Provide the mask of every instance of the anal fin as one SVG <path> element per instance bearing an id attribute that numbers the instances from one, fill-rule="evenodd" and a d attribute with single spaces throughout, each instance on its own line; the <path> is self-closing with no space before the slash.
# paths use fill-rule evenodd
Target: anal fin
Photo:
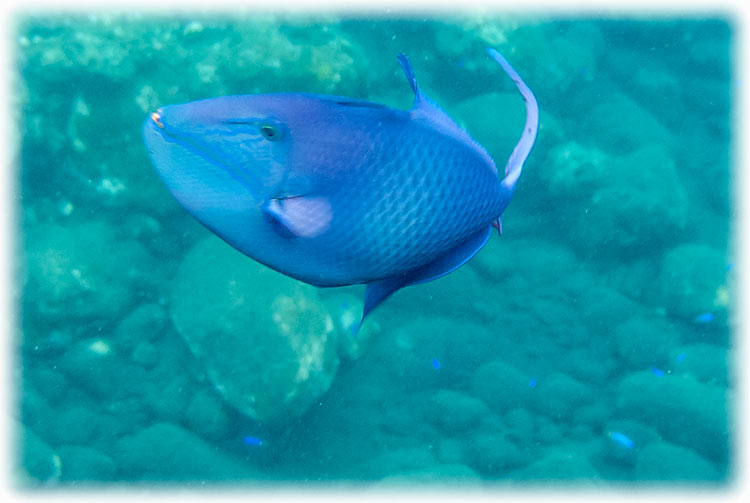
<path id="1" fill-rule="evenodd" d="M 365 292 L 364 308 L 361 322 L 363 322 L 366 316 L 380 304 L 398 290 L 406 286 L 428 282 L 446 275 L 462 266 L 476 254 L 487 242 L 491 234 L 493 226 L 489 226 L 473 235 L 463 242 L 439 257 L 434 261 L 414 269 L 404 274 L 369 283 Z"/>

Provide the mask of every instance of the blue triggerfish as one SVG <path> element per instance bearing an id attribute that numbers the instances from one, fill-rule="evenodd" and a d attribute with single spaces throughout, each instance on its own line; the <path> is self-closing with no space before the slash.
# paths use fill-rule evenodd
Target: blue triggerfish
<path id="1" fill-rule="evenodd" d="M 493 49 L 486 50 L 512 79 L 526 102 L 526 119 L 522 135 L 510 156 L 501 179 L 491 156 L 419 89 L 411 65 L 403 53 L 398 58 L 415 97 L 413 106 L 408 112 L 353 98 L 303 93 L 285 93 L 227 96 L 159 108 L 146 119 L 143 132 L 148 152 L 159 175 L 175 198 L 199 221 L 242 253 L 284 274 L 313 285 L 324 287 L 367 284 L 362 318 L 399 288 L 436 279 L 458 269 L 478 252 L 489 239 L 493 226 L 502 231 L 501 216 L 507 207 L 537 133 L 538 109 L 535 97 L 502 55 Z M 502 121 L 502 111 L 487 111 L 497 115 L 497 122 Z"/>

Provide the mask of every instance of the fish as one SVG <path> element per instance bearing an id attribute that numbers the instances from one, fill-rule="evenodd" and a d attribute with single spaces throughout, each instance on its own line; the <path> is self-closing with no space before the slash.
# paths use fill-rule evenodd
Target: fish
<path id="1" fill-rule="evenodd" d="M 609 431 L 608 435 L 611 440 L 624 447 L 628 449 L 635 447 L 635 442 L 629 437 L 624 433 L 613 431 Z"/>
<path id="2" fill-rule="evenodd" d="M 259 447 L 264 445 L 262 438 L 254 436 L 245 436 L 242 440 L 245 445 L 256 447 Z"/>
<path id="3" fill-rule="evenodd" d="M 664 377 L 665 374 L 663 370 L 657 367 L 651 367 L 650 370 L 652 374 L 659 378 Z"/>
<path id="4" fill-rule="evenodd" d="M 321 288 L 366 284 L 361 324 L 369 313 L 399 289 L 437 279 L 463 266 L 486 244 L 494 228 L 502 235 L 502 215 L 509 204 L 525 162 L 533 146 L 538 128 L 538 104 L 532 92 L 503 56 L 490 47 L 487 52 L 513 81 L 525 103 L 526 117 L 521 136 L 508 159 L 502 176 L 489 153 L 420 89 L 408 56 L 399 53 L 398 59 L 415 99 L 410 110 L 401 110 L 355 98 L 297 92 L 224 96 L 160 107 L 146 118 L 142 131 L 146 149 L 157 174 L 179 203 L 207 228 L 245 255 L 283 274 Z M 502 111 L 490 111 L 501 121 Z"/>

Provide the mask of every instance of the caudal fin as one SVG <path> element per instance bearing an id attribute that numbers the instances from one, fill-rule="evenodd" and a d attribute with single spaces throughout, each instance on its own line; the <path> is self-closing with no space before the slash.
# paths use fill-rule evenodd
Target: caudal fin
<path id="1" fill-rule="evenodd" d="M 513 80 L 521 94 L 525 102 L 526 110 L 526 120 L 523 132 L 513 151 L 508 159 L 505 170 L 505 177 L 501 182 L 508 190 L 512 191 L 520 175 L 525 161 L 534 144 L 538 128 L 538 107 L 536 99 L 531 91 L 512 67 L 502 55 L 496 50 L 492 48 L 487 48 L 487 54 L 494 59 Z"/>

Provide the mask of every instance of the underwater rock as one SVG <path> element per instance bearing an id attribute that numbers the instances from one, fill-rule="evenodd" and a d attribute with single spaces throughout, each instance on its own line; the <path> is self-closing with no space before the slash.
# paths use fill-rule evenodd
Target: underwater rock
<path id="1" fill-rule="evenodd" d="M 203 389 L 194 394 L 185 412 L 185 421 L 192 431 L 206 438 L 213 440 L 220 440 L 229 436 L 232 432 L 232 424 L 230 416 L 226 409 L 226 405 L 213 389 Z"/>
<path id="2" fill-rule="evenodd" d="M 618 354 L 628 367 L 635 369 L 647 369 L 651 367 L 661 367 L 667 362 L 670 349 L 679 344 L 679 334 L 670 323 L 660 318 L 647 318 L 640 315 L 636 315 L 614 328 L 614 341 Z"/>
<path id="3" fill-rule="evenodd" d="M 437 466 L 437 462 L 429 450 L 424 447 L 406 447 L 399 449 L 386 451 L 368 459 L 359 465 L 356 471 L 362 479 L 380 479 L 395 473 L 409 473 L 424 470 Z"/>
<path id="4" fill-rule="evenodd" d="M 660 438 L 655 429 L 637 420 L 631 419 L 619 419 L 607 422 L 603 428 L 604 436 L 602 440 L 602 458 L 607 462 L 632 468 L 636 463 L 637 457 L 642 448 L 649 443 Z"/>
<path id="5" fill-rule="evenodd" d="M 505 431 L 507 438 L 521 445 L 529 445 L 533 442 L 535 431 L 535 416 L 525 408 L 518 407 L 508 411 L 503 418 L 507 427 Z"/>
<path id="6" fill-rule="evenodd" d="M 146 377 L 145 371 L 140 367 L 125 360 L 114 350 L 110 341 L 105 338 L 92 338 L 78 341 L 72 344 L 64 354 L 58 360 L 59 368 L 65 372 L 71 382 L 100 399 L 105 399 L 128 394 L 138 395 L 142 391 L 141 387 Z"/>
<path id="7" fill-rule="evenodd" d="M 355 360 L 362 356 L 372 345 L 375 339 L 382 332 L 376 316 L 368 316 L 367 321 L 360 327 L 360 323 L 364 304 L 361 298 L 345 292 L 336 292 L 325 296 L 323 300 L 331 316 L 337 331 L 338 351 L 340 357 L 350 360 Z"/>
<path id="8" fill-rule="evenodd" d="M 472 394 L 481 399 L 493 410 L 499 414 L 504 414 L 514 408 L 527 406 L 535 400 L 535 389 L 530 385 L 532 376 L 524 374 L 516 368 L 500 360 L 495 360 L 484 364 L 476 370 L 473 376 L 471 386 Z"/>
<path id="9" fill-rule="evenodd" d="M 61 473 L 61 461 L 57 453 L 34 433 L 23 425 L 15 424 L 16 432 L 20 441 L 17 447 L 20 448 L 20 465 L 16 467 L 16 481 L 24 485 L 35 485 L 39 483 L 52 484 L 59 481 Z M 13 459 L 19 459 L 15 455 Z"/>
<path id="10" fill-rule="evenodd" d="M 51 75 L 70 75 L 71 69 L 82 70 L 104 76 L 109 79 L 129 79 L 135 70 L 135 59 L 132 54 L 137 54 L 142 47 L 134 47 L 140 40 L 147 41 L 148 37 L 141 37 L 146 30 L 139 16 L 128 16 L 100 13 L 98 15 L 86 17 L 86 22 L 81 22 L 83 18 L 60 18 L 54 29 L 44 30 L 36 30 L 37 34 L 30 38 L 24 37 L 21 42 L 26 48 L 24 64 L 33 69 L 44 69 L 44 73 Z"/>
<path id="11" fill-rule="evenodd" d="M 118 349 L 125 353 L 129 353 L 135 350 L 135 347 L 142 342 L 148 342 L 153 341 L 160 337 L 168 325 L 169 321 L 168 313 L 165 308 L 158 304 L 152 303 L 139 305 L 125 316 L 114 329 L 113 336 L 113 341 L 116 345 Z"/>
<path id="12" fill-rule="evenodd" d="M 61 461 L 62 471 L 62 481 L 67 482 L 77 482 L 81 481 L 94 482 L 105 482 L 113 479 L 116 471 L 116 467 L 114 462 L 111 457 L 93 448 L 76 446 L 63 445 L 58 450 Z"/>
<path id="13" fill-rule="evenodd" d="M 724 315 L 731 300 L 729 291 L 726 284 L 728 263 L 726 255 L 718 249 L 699 244 L 684 244 L 673 249 L 664 256 L 659 282 L 661 286 L 661 296 L 668 314 L 693 322 L 701 314 L 710 312 L 716 317 Z"/>
<path id="14" fill-rule="evenodd" d="M 513 149 L 517 141 L 519 125 L 523 124 L 525 119 L 525 109 L 523 101 L 518 99 L 518 93 L 509 91 L 504 93 L 492 92 L 482 94 L 463 101 L 458 105 L 448 112 L 461 126 L 466 128 L 472 137 L 489 152 L 498 164 L 502 164 Z M 498 115 L 486 112 L 495 111 L 504 118 L 498 121 Z"/>
<path id="15" fill-rule="evenodd" d="M 132 362 L 146 369 L 153 367 L 158 362 L 159 356 L 159 349 L 153 344 L 147 341 L 140 341 L 133 350 L 131 357 Z"/>
<path id="16" fill-rule="evenodd" d="M 676 170 L 674 160 L 664 145 L 650 143 L 634 145 L 632 151 L 615 156 L 593 147 L 587 147 L 575 142 L 569 142 L 550 150 L 545 163 L 540 166 L 540 178 L 551 180 L 548 190 L 550 197 L 559 202 L 556 217 L 559 227 L 572 246 L 585 256 L 636 256 L 646 252 L 650 254 L 669 245 L 677 239 L 686 226 L 688 205 L 687 196 Z"/>
<path id="17" fill-rule="evenodd" d="M 546 415 L 557 422 L 570 422 L 572 412 L 578 407 L 591 401 L 595 395 L 592 389 L 587 385 L 563 373 L 556 371 L 538 380 L 535 389 L 536 393 L 533 407 L 541 413 Z"/>
<path id="18" fill-rule="evenodd" d="M 640 481 L 650 481 L 656 483 L 670 483 L 675 481 L 710 482 L 716 482 L 720 480 L 720 473 L 714 465 L 688 448 L 662 441 L 656 441 L 647 445 L 638 453 L 636 467 L 636 478 Z"/>
<path id="19" fill-rule="evenodd" d="M 93 317 L 110 320 L 125 309 L 132 303 L 140 275 L 150 269 L 150 258 L 144 248 L 136 242 L 119 240 L 110 224 L 93 220 L 64 226 L 49 224 L 42 224 L 28 228 L 25 238 L 28 280 L 24 298 L 34 300 L 28 303 L 28 312 L 54 321 L 59 326 L 63 320 Z"/>
<path id="20" fill-rule="evenodd" d="M 465 460 L 465 450 L 463 442 L 461 440 L 454 438 L 446 437 L 440 439 L 435 446 L 435 455 L 438 461 L 447 464 L 463 464 Z"/>
<path id="21" fill-rule="evenodd" d="M 221 451 L 197 436 L 176 425 L 169 423 L 157 423 L 134 434 L 123 437 L 116 442 L 111 450 L 111 454 L 117 464 L 119 472 L 128 474 L 128 480 L 146 480 L 163 482 L 177 480 L 263 480 L 252 467 L 241 460 Z"/>
<path id="22" fill-rule="evenodd" d="M 425 412 L 426 419 L 432 424 L 450 434 L 455 434 L 477 425 L 490 412 L 485 404 L 480 400 L 452 390 L 440 389 L 431 396 Z"/>
<path id="23" fill-rule="evenodd" d="M 256 420 L 266 422 L 283 422 L 302 414 L 314 400 L 328 389 L 338 365 L 336 333 L 334 323 L 313 287 L 284 276 L 246 257 L 218 239 L 208 238 L 198 243 L 184 258 L 173 285 L 170 310 L 176 328 L 204 369 L 207 376 L 221 396 L 236 409 Z"/>
<path id="24" fill-rule="evenodd" d="M 596 145 L 617 156 L 635 151 L 646 145 L 662 145 L 667 148 L 674 144 L 674 139 L 668 129 L 648 110 L 644 108 L 628 96 L 624 94 L 610 91 L 606 99 L 599 102 L 585 115 L 586 120 L 578 124 L 580 130 L 576 137 L 590 137 Z M 630 165 L 630 169 L 634 178 L 640 175 L 649 177 L 649 173 L 636 165 Z M 659 186 L 660 191 L 666 186 Z"/>
<path id="25" fill-rule="evenodd" d="M 450 485 L 450 489 L 456 486 L 473 485 L 481 484 L 481 477 L 473 470 L 469 467 L 465 465 L 457 463 L 449 463 L 447 464 L 437 464 L 432 467 L 399 473 L 385 477 L 372 486 L 373 488 L 384 489 L 406 488 L 413 489 L 415 485 L 422 486 L 424 485 L 430 487 L 435 486 Z"/>
<path id="26" fill-rule="evenodd" d="M 168 422 L 179 422 L 187 419 L 185 414 L 195 390 L 194 384 L 184 370 L 176 366 L 174 361 L 171 365 L 157 365 L 149 375 L 148 381 L 144 383 L 142 395 L 147 411 L 158 420 Z M 190 357 L 186 350 L 185 358 Z"/>
<path id="27" fill-rule="evenodd" d="M 481 318 L 483 312 L 489 310 L 483 307 L 490 302 L 482 296 L 482 289 L 480 279 L 475 271 L 468 267 L 463 267 L 435 281 L 409 286 L 409 295 L 398 292 L 390 298 L 384 307 L 391 313 L 396 313 L 406 318 L 411 318 L 416 313 L 431 318 L 441 317 L 457 319 L 474 319 Z"/>
<path id="28" fill-rule="evenodd" d="M 70 385 L 65 375 L 56 368 L 49 368 L 41 366 L 30 366 L 24 370 L 24 379 L 23 388 L 26 393 L 32 387 L 39 392 L 50 405 L 58 406 L 67 402 Z"/>
<path id="29" fill-rule="evenodd" d="M 617 417 L 636 419 L 655 426 L 662 437 L 667 441 L 684 446 L 712 460 L 723 462 L 727 460 L 729 448 L 729 424 L 728 420 L 729 394 L 725 388 L 700 382 L 691 377 L 672 374 L 655 375 L 649 371 L 642 371 L 627 375 L 616 388 L 617 404 Z"/>
<path id="30" fill-rule="evenodd" d="M 486 476 L 496 477 L 505 475 L 508 471 L 521 465 L 526 461 L 526 457 L 519 447 L 511 441 L 502 433 L 480 433 L 471 436 L 467 441 L 466 452 L 467 464 L 478 472 Z"/>
<path id="31" fill-rule="evenodd" d="M 600 431 L 604 424 L 608 419 L 611 413 L 611 405 L 608 400 L 598 400 L 583 405 L 577 408 L 572 415 L 572 423 L 586 426 L 592 430 L 596 431 Z"/>
<path id="32" fill-rule="evenodd" d="M 426 390 L 432 390 L 443 382 L 444 369 L 443 364 L 451 338 L 455 336 L 455 325 L 448 317 L 414 315 L 412 310 L 412 317 L 391 326 L 391 330 L 385 331 L 373 346 L 372 352 L 368 354 L 368 360 L 381 362 L 380 367 L 389 374 L 389 378 L 398 385 L 400 389 L 410 392 Z M 384 310 L 390 309 L 390 305 L 386 305 Z"/>
<path id="33" fill-rule="evenodd" d="M 535 440 L 544 445 L 550 445 L 559 443 L 563 438 L 563 432 L 561 427 L 549 417 L 542 415 L 536 416 L 536 431 Z"/>
<path id="34" fill-rule="evenodd" d="M 569 445 L 549 450 L 546 455 L 526 466 L 510 473 L 509 478 L 515 482 L 525 484 L 530 480 L 542 483 L 554 482 L 558 483 L 562 482 L 589 485 L 600 485 L 604 483 L 602 477 L 593 465 L 584 450 Z"/>
<path id="35" fill-rule="evenodd" d="M 549 97 L 552 102 L 558 102 L 579 88 L 582 81 L 594 79 L 597 75 L 598 61 L 607 46 L 598 28 L 595 23 L 575 23 L 575 27 L 566 29 L 555 23 L 548 23 L 506 16 L 482 15 L 470 16 L 462 23 L 466 34 L 476 33 L 483 44 L 495 47 L 502 52 L 520 61 L 543 61 L 543 63 L 532 65 L 523 76 L 528 81 L 534 82 L 538 89 L 538 95 Z"/>
<path id="36" fill-rule="evenodd" d="M 55 445 L 67 444 L 72 445 L 90 445 L 99 439 L 100 431 L 100 411 L 98 411 L 88 403 L 83 404 L 72 403 L 50 412 L 51 416 L 46 419 L 47 424 L 45 428 L 38 431 L 44 435 L 46 439 Z"/>
<path id="37" fill-rule="evenodd" d="M 559 197 L 581 197 L 595 190 L 605 182 L 607 177 L 613 170 L 613 159 L 602 150 L 596 147 L 585 146 L 574 140 L 559 144 L 548 153 L 547 162 L 538 165 L 539 178 L 545 181 L 545 186 L 551 195 Z"/>
<path id="38" fill-rule="evenodd" d="M 671 370 L 678 375 L 689 375 L 699 381 L 709 384 L 713 384 L 728 387 L 730 376 L 734 375 L 731 366 L 733 359 L 729 355 L 728 348 L 706 343 L 700 343 L 673 348 L 670 353 Z"/>

